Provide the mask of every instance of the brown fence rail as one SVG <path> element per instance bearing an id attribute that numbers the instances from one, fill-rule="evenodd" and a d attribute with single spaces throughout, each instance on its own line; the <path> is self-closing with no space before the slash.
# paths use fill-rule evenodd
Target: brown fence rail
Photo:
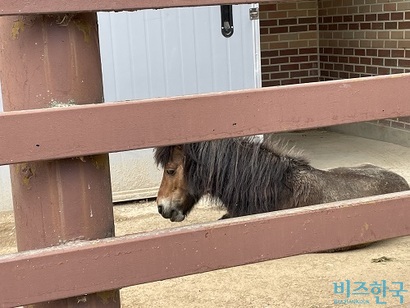
<path id="1" fill-rule="evenodd" d="M 191 274 L 305 253 L 321 251 L 338 247 L 343 247 L 410 234 L 410 191 L 388 195 L 354 200 L 258 215 L 205 224 L 152 232 L 90 242 L 66 245 L 54 248 L 0 257 L 1 287 L 0 302 L 8 306 L 20 305 L 107 290 Z"/>
<path id="2" fill-rule="evenodd" d="M 0 114 L 0 164 L 78 156 L 151 147 L 158 145 L 164 145 L 256 134 L 318 127 L 410 115 L 410 105 L 408 101 L 410 94 L 410 74 L 395 75 L 317 83 L 223 93 L 127 102 L 101 105 L 91 105 L 13 112 Z"/>
<path id="3" fill-rule="evenodd" d="M 40 0 L 27 0 L 23 1 L 3 0 L 0 9 L 0 15 L 40 14 L 53 13 L 81 12 L 100 11 L 131 11 L 143 9 L 155 9 L 177 7 L 190 7 L 210 5 L 231 4 L 238 4 L 255 3 L 255 1 L 243 0 L 224 0 L 221 4 L 221 0 L 175 0 L 171 1 L 167 0 L 116 0 L 118 1 L 102 0 L 84 1 L 80 0 L 66 1 Z M 273 2 L 269 0 L 261 0 L 257 3 L 270 2 Z M 295 0 L 280 0 L 280 2 L 293 1 Z"/>

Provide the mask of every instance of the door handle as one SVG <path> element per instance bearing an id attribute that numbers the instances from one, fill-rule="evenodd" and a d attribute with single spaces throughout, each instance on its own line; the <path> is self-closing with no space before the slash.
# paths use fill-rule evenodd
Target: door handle
<path id="1" fill-rule="evenodd" d="M 228 38 L 232 36 L 234 32 L 233 20 L 232 5 L 221 5 L 221 32 L 224 37 Z"/>

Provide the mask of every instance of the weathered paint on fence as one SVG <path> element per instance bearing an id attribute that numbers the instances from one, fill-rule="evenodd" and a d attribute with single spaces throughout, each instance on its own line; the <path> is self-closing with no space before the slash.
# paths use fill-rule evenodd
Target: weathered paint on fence
<path id="1" fill-rule="evenodd" d="M 278 87 L 191 96 L 133 101 L 111 104 L 79 106 L 60 108 L 14 112 L 0 114 L 0 164 L 78 156 L 151 147 L 158 145 L 185 143 L 194 141 L 318 127 L 410 115 L 410 105 L 407 100 L 410 95 L 410 74 L 395 75 Z"/>
<path id="2" fill-rule="evenodd" d="M 79 103 L 102 102 L 102 79 L 99 54 L 97 19 L 96 13 L 76 14 L 75 21 L 64 26 L 59 25 L 59 19 L 54 16 L 32 19 L 30 26 L 26 26 L 16 38 L 10 35 L 15 25 L 15 17 L 0 17 L 0 30 L 1 52 L 0 61 L 4 111 L 34 108 L 48 108 L 52 105 L 65 103 L 71 99 Z M 58 245 L 78 239 L 96 239 L 114 236 L 114 222 L 108 153 L 79 159 L 45 160 L 12 165 L 11 172 L 15 225 L 18 251 L 24 251 Z M 84 297 L 88 304 L 97 307 L 105 303 L 106 307 L 120 307 L 118 289 L 104 295 L 104 301 L 99 294 L 89 294 Z M 63 307 L 77 305 L 77 299 L 63 299 L 48 303 L 42 303 L 34 307 Z M 14 130 L 4 137 L 12 141 L 14 132 L 24 129 L 18 123 L 13 123 Z M 85 28 L 85 32 L 77 30 L 79 26 Z M 63 136 L 54 135 L 55 139 Z M 59 125 L 55 121 L 53 126 Z M 49 127 L 51 135 L 53 129 Z"/>
<path id="3" fill-rule="evenodd" d="M 27 0 L 18 2 L 11 0 L 2 0 L 2 4 L 0 8 L 0 15 L 42 14 L 76 12 L 103 11 L 130 11 L 144 9 L 154 9 L 174 7 L 190 7 L 212 5 L 221 5 L 221 0 L 171 0 L 173 1 L 165 0 L 118 0 L 114 1 L 108 0 L 91 0 L 87 1 L 79 0 L 64 1 L 42 0 Z M 253 3 L 256 1 L 244 0 L 224 0 L 222 4 L 242 4 Z M 271 0 L 260 0 L 259 3 L 266 2 L 271 2 Z M 295 0 L 279 0 L 282 2 Z"/>
<path id="4" fill-rule="evenodd" d="M 44 250 L 0 257 L 0 271 L 2 275 L 0 282 L 0 302 L 5 306 L 9 306 L 73 296 L 191 274 L 305 253 L 321 251 L 338 247 L 342 247 L 410 234 L 410 192 L 402 192 L 383 196 L 372 197 L 270 213 L 227 220 L 206 224 L 140 234 L 83 243 L 71 244 Z"/>

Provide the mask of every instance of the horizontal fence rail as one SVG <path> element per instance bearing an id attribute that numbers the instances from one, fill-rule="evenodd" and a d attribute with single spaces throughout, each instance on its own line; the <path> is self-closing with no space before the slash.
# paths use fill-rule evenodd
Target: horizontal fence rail
<path id="1" fill-rule="evenodd" d="M 58 1 L 52 0 L 26 0 L 22 1 L 8 0 L 2 0 L 0 8 L 0 15 L 40 14 L 76 12 L 105 11 L 129 11 L 145 9 L 154 9 L 176 7 L 188 7 L 214 5 L 221 5 L 221 0 L 175 0 L 171 1 L 167 0 L 118 0 L 114 1 L 108 0 L 90 0 L 86 1 L 82 0 Z M 224 0 L 222 4 L 240 4 L 255 3 L 255 1 L 243 0 Z M 272 0 L 261 0 L 257 3 L 272 2 Z M 293 1 L 295 0 L 280 0 L 280 2 Z"/>
<path id="2" fill-rule="evenodd" d="M 68 244 L 53 248 L 10 255 L 0 256 L 0 306 L 7 307 L 74 296 L 104 290 L 108 290 L 185 275 L 199 273 L 229 267 L 305 253 L 315 252 L 401 236 L 410 234 L 410 192 L 401 192 L 393 194 L 332 203 L 328 204 L 281 211 L 179 228 L 75 244 Z"/>
<path id="3" fill-rule="evenodd" d="M 72 157 L 174 144 L 273 132 L 321 127 L 333 125 L 410 115 L 410 74 L 395 75 L 325 82 L 201 95 L 100 104 L 0 113 L 0 164 L 11 164 L 20 162 Z"/>

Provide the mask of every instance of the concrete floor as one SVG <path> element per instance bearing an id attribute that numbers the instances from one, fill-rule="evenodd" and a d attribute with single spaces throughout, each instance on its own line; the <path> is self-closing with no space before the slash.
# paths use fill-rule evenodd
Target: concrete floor
<path id="1" fill-rule="evenodd" d="M 280 140 L 289 147 L 293 147 L 296 151 L 301 150 L 304 156 L 308 158 L 314 167 L 326 169 L 335 167 L 359 165 L 365 163 L 371 163 L 385 168 L 395 172 L 401 175 L 410 183 L 410 148 L 394 144 L 359 137 L 320 130 L 287 133 L 282 133 L 269 136 L 275 140 Z"/>

